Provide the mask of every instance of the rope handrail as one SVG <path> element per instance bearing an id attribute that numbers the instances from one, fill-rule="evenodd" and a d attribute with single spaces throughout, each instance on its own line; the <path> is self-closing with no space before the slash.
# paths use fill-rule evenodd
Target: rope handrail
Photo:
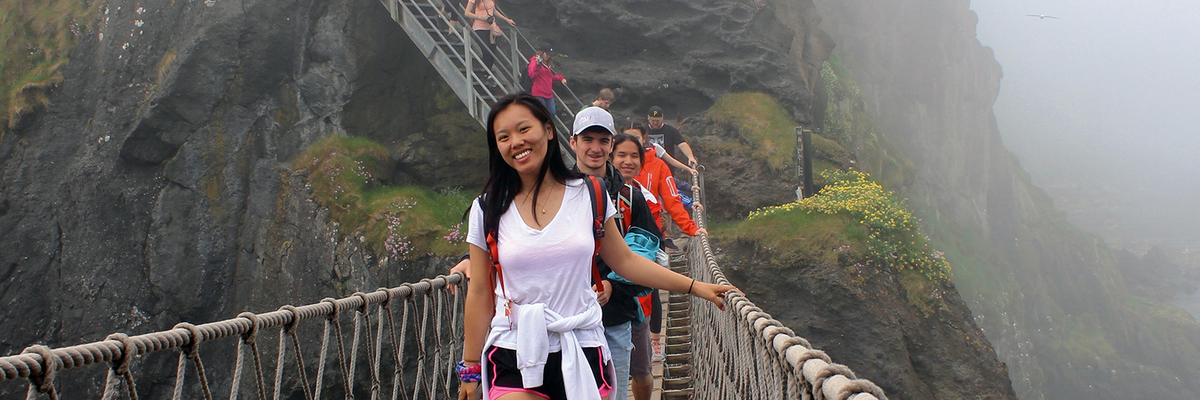
<path id="1" fill-rule="evenodd" d="M 202 344 L 237 336 L 234 370 L 228 382 L 231 400 L 237 400 L 242 387 L 252 381 L 257 399 L 281 399 L 288 384 L 292 396 L 313 400 L 338 389 L 350 400 L 357 393 L 369 393 L 371 400 L 383 399 L 385 367 L 391 366 L 391 399 L 439 398 L 454 394 L 457 383 L 451 366 L 461 353 L 464 276 L 459 273 L 420 281 L 301 306 L 284 305 L 277 310 L 259 314 L 244 312 L 234 318 L 198 325 L 179 323 L 172 329 L 133 336 L 117 333 L 101 341 L 59 348 L 33 345 L 19 354 L 0 357 L 0 383 L 22 379 L 29 380 L 27 399 L 44 392 L 53 400 L 59 398 L 54 379 L 58 372 L 101 363 L 110 364 L 102 399 L 113 399 L 120 390 L 134 400 L 138 395 L 131 366 L 140 355 L 177 349 L 179 353 L 172 399 L 182 399 L 189 363 L 205 400 L 214 398 L 199 348 Z M 738 292 L 726 293 L 727 311 L 721 311 L 693 297 L 688 317 L 693 365 L 690 371 L 692 384 L 699 386 L 692 392 L 697 399 L 747 398 L 887 400 L 882 390 L 871 381 L 859 378 L 847 367 L 836 362 Z M 697 280 L 729 284 L 716 260 L 707 235 L 700 235 L 688 244 L 688 273 Z M 320 317 L 325 321 L 315 376 L 311 375 L 296 331 L 299 323 Z M 273 327 L 279 331 L 273 380 L 265 379 L 263 357 L 256 340 Z M 350 347 L 345 345 L 341 316 L 352 311 L 354 324 Z M 329 371 L 332 380 L 340 377 L 341 387 L 326 387 L 326 369 L 331 351 L 339 364 Z M 703 200 L 703 165 L 698 167 L 692 183 Z M 701 228 L 708 226 L 702 205 L 695 208 L 694 219 Z M 283 380 L 285 369 L 294 372 L 299 379 Z M 406 362 L 415 362 L 415 377 L 406 371 Z M 360 361 L 368 363 L 367 368 L 359 368 Z"/>
<path id="2" fill-rule="evenodd" d="M 331 332 L 336 332 L 336 345 L 344 390 L 350 399 L 356 384 L 353 376 L 362 336 L 366 338 L 367 359 L 371 362 L 369 388 L 375 400 L 381 388 L 379 376 L 383 349 L 385 320 L 388 328 L 394 369 L 392 398 L 403 389 L 403 356 L 407 340 L 419 340 L 420 360 L 433 363 L 433 375 L 414 390 L 411 398 L 418 398 L 422 388 L 427 398 L 433 398 L 439 389 L 449 394 L 454 350 L 461 348 L 461 322 L 459 318 L 465 279 L 461 272 L 365 293 L 361 292 L 339 299 L 326 298 L 320 302 L 301 306 L 286 305 L 275 311 L 259 314 L 244 312 L 234 318 L 197 325 L 179 323 L 173 329 L 132 336 L 114 334 L 102 341 L 53 349 L 43 346 L 32 346 L 19 354 L 0 357 L 0 383 L 26 378 L 30 381 L 29 396 L 34 396 L 35 392 L 48 393 L 51 399 L 58 399 L 53 380 L 57 372 L 107 362 L 110 368 L 103 399 L 111 399 L 122 382 L 130 399 L 137 399 L 137 393 L 129 367 L 133 359 L 142 355 L 175 349 L 181 350 L 173 397 L 178 400 L 182 394 L 187 360 L 193 362 L 205 399 L 211 400 L 212 394 L 198 350 L 200 344 L 224 338 L 239 337 L 230 399 L 237 399 L 245 363 L 253 363 L 259 399 L 265 399 L 265 386 L 256 338 L 260 332 L 273 328 L 280 329 L 274 384 L 275 400 L 280 398 L 288 336 L 293 344 L 294 356 L 306 399 L 320 398 Z M 324 316 L 324 332 L 315 388 L 311 388 L 295 327 L 301 322 Z M 354 334 L 349 361 L 342 343 L 341 313 L 354 310 Z M 449 339 L 447 357 L 442 357 L 442 346 L 436 346 L 434 360 L 426 360 L 427 340 L 431 333 L 435 340 Z M 396 300 L 403 300 L 401 335 L 397 336 L 392 306 Z M 424 297 L 423 318 L 408 315 L 418 313 L 416 302 L 417 297 Z M 410 318 L 415 322 L 416 339 L 408 337 Z M 430 321 L 430 307 L 437 307 L 437 320 Z M 252 358 L 244 357 L 243 345 L 249 345 Z M 420 364 L 417 376 L 427 376 L 422 371 L 424 366 Z M 374 322 L 371 317 L 371 306 L 376 306 Z M 446 318 L 446 308 L 451 308 L 452 318 Z M 448 287 L 460 288 L 450 296 Z M 442 331 L 447 324 L 450 332 Z"/>
<path id="3" fill-rule="evenodd" d="M 726 296 L 727 312 L 703 305 L 704 300 L 692 299 L 691 315 L 694 364 L 692 371 L 694 383 L 712 386 L 695 389 L 696 399 L 753 398 L 887 400 L 886 396 L 878 386 L 866 379 L 858 379 L 848 367 L 833 362 L 825 352 L 813 348 L 810 343 L 757 306 L 739 291 L 729 291 Z M 718 265 L 707 235 L 698 235 L 688 247 L 689 272 L 694 279 L 727 285 L 731 284 Z M 697 166 L 698 173 L 692 177 L 693 186 L 703 200 L 704 166 Z M 694 208 L 694 220 L 701 229 L 707 227 L 707 218 L 702 206 Z"/>

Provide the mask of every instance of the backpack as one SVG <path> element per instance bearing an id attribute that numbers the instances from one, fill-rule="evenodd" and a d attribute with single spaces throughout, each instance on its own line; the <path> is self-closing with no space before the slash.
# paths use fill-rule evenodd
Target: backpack
<path id="1" fill-rule="evenodd" d="M 599 255 L 601 240 L 604 236 L 604 214 L 606 210 L 604 186 L 595 176 L 587 176 L 584 180 L 590 196 L 593 214 L 593 220 L 594 252 L 592 256 L 592 281 L 599 289 L 602 281 L 596 259 Z M 503 275 L 498 256 L 497 232 L 486 232 L 486 238 L 492 266 L 500 283 L 502 293 L 505 293 Z M 511 313 L 511 299 L 505 307 L 506 317 Z M 495 282 L 489 280 L 491 287 L 490 293 L 494 293 Z M 507 301 L 507 295 L 503 294 L 505 298 Z"/>
<path id="2" fill-rule="evenodd" d="M 521 90 L 527 93 L 531 93 L 533 84 L 533 80 L 529 75 L 529 63 L 524 63 L 525 67 L 520 75 L 519 80 L 519 86 Z"/>
<path id="3" fill-rule="evenodd" d="M 653 261 L 656 261 L 656 257 L 659 250 L 659 240 L 648 231 L 640 227 L 633 226 L 625 235 L 624 239 L 634 253 Z M 642 287 L 641 290 L 633 294 L 634 297 L 641 297 L 652 293 L 654 289 L 641 286 L 621 276 L 612 270 L 607 277 L 609 280 L 619 282 L 626 285 Z"/>

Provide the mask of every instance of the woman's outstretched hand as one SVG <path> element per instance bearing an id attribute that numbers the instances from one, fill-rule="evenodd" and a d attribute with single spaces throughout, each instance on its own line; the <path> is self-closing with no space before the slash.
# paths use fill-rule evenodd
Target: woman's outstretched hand
<path id="1" fill-rule="evenodd" d="M 690 294 L 696 297 L 700 297 L 713 303 L 721 310 L 725 310 L 724 300 L 727 292 L 731 290 L 738 290 L 735 286 L 721 285 L 696 281 L 692 287 Z"/>
<path id="2" fill-rule="evenodd" d="M 479 382 L 460 382 L 459 392 L 457 398 L 459 400 L 471 400 L 475 399 L 475 392 L 479 390 Z"/>

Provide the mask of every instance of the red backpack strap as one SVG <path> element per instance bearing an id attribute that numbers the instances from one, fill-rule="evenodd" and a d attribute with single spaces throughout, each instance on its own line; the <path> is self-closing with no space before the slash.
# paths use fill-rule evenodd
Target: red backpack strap
<path id="1" fill-rule="evenodd" d="M 588 184 L 589 188 L 588 192 L 591 195 L 593 214 L 594 251 L 592 259 L 592 268 L 593 282 L 597 287 L 598 292 L 603 289 L 601 285 L 602 279 L 600 275 L 596 259 L 599 255 L 601 240 L 604 236 L 604 215 L 607 209 L 605 202 L 607 198 L 604 193 L 604 185 L 595 176 L 588 176 L 585 180 Z"/>
<path id="2" fill-rule="evenodd" d="M 504 287 L 503 275 L 498 256 L 498 245 L 495 232 L 491 232 L 486 235 L 486 240 L 490 256 L 492 269 L 495 271 L 497 278 L 500 282 L 500 285 L 505 298 L 508 299 Z M 491 289 L 490 293 L 494 293 L 495 283 L 489 279 Z"/>
<path id="3" fill-rule="evenodd" d="M 638 190 L 629 184 L 624 184 L 618 194 L 618 198 L 616 202 L 619 216 L 618 226 L 623 236 L 630 230 L 632 223 L 632 208 L 633 190 Z"/>

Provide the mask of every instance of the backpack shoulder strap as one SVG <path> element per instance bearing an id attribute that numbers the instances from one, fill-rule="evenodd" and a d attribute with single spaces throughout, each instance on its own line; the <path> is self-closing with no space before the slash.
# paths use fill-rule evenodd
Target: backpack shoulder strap
<path id="1" fill-rule="evenodd" d="M 606 198 L 604 191 L 604 185 L 599 179 L 593 176 L 588 176 L 585 180 L 590 195 L 593 213 L 593 219 L 594 251 L 592 259 L 592 268 L 593 282 L 599 290 L 602 279 L 599 273 L 597 262 L 601 244 L 601 240 L 604 236 L 604 215 L 607 209 Z"/>

